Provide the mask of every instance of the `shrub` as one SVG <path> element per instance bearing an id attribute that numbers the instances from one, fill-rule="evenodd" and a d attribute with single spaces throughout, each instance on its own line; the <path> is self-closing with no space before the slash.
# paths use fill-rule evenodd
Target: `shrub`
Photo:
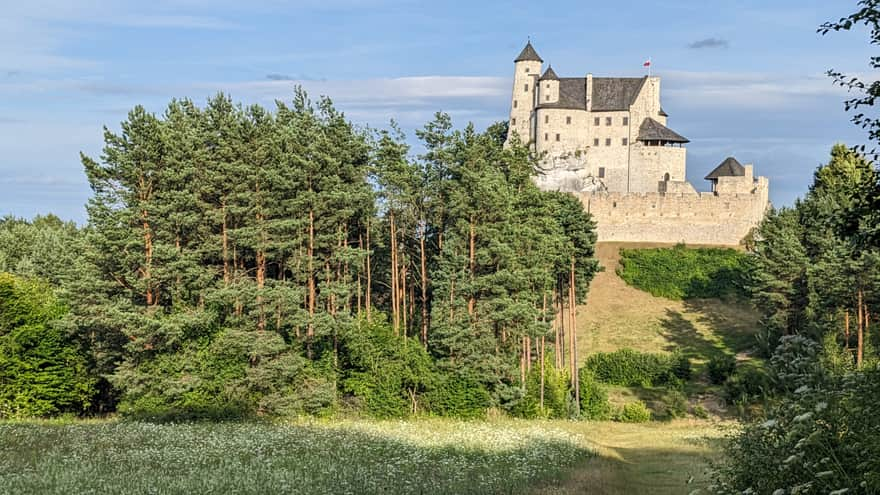
<path id="1" fill-rule="evenodd" d="M 770 408 L 767 417 L 751 422 L 732 436 L 725 446 L 725 459 L 714 467 L 714 493 L 730 494 L 751 493 L 814 493 L 863 494 L 880 492 L 880 367 L 836 376 L 818 376 L 811 386 L 800 388 Z"/>
<path id="2" fill-rule="evenodd" d="M 570 395 L 569 378 L 565 369 L 557 370 L 553 365 L 551 359 L 546 359 L 544 369 L 544 396 L 543 411 L 541 407 L 541 377 L 540 364 L 533 365 L 527 376 L 526 390 L 522 397 L 509 412 L 516 416 L 526 418 L 568 418 L 570 414 L 569 407 Z"/>
<path id="3" fill-rule="evenodd" d="M 759 368 L 750 366 L 738 368 L 728 379 L 724 384 L 724 390 L 723 394 L 726 400 L 731 403 L 744 403 L 751 402 L 764 397 L 770 392 L 770 379 L 766 372 Z"/>
<path id="4" fill-rule="evenodd" d="M 651 421 L 651 412 L 647 407 L 645 403 L 641 401 L 634 402 L 625 404 L 618 412 L 615 418 L 617 421 L 629 423 L 641 423 Z"/>
<path id="5" fill-rule="evenodd" d="M 426 393 L 424 399 L 432 413 L 442 416 L 463 419 L 484 418 L 492 400 L 489 393 L 483 385 L 468 374 L 460 373 L 443 373 L 439 377 L 434 388 Z"/>
<path id="6" fill-rule="evenodd" d="M 608 400 L 608 393 L 598 381 L 592 371 L 586 368 L 579 369 L 580 413 L 582 418 L 590 420 L 605 420 L 610 418 L 611 414 L 611 406 Z"/>
<path id="7" fill-rule="evenodd" d="M 89 374 L 85 355 L 58 324 L 66 309 L 56 299 L 50 286 L 45 283 L 0 273 L 0 417 L 43 417 L 66 413 L 84 413 L 95 393 L 96 378 Z"/>
<path id="8" fill-rule="evenodd" d="M 734 372 L 736 368 L 736 357 L 728 354 L 717 354 L 710 359 L 707 366 L 709 379 L 712 384 L 723 384 Z"/>
<path id="9" fill-rule="evenodd" d="M 624 386 L 651 386 L 676 382 L 679 379 L 687 379 L 690 375 L 690 364 L 688 359 L 680 354 L 644 353 L 625 348 L 609 353 L 597 353 L 590 356 L 585 363 L 585 367 L 594 373 L 596 378 L 605 383 Z"/>
<path id="10" fill-rule="evenodd" d="M 343 389 L 362 400 L 369 414 L 378 418 L 388 418 L 401 417 L 422 412 L 426 407 L 421 397 L 437 383 L 437 373 L 430 357 L 420 343 L 414 340 L 402 340 L 393 334 L 391 326 L 384 322 L 378 321 L 371 324 L 360 322 L 359 327 L 345 338 L 344 347 L 347 374 L 343 381 Z M 458 392 L 446 382 L 446 389 Z"/>
<path id="11" fill-rule="evenodd" d="M 629 284 L 654 295 L 671 299 L 710 298 L 733 295 L 746 296 L 745 284 L 748 271 L 748 259 L 746 254 L 733 249 L 711 248 L 688 248 L 681 244 L 671 248 L 639 249 L 622 249 L 618 275 Z"/>

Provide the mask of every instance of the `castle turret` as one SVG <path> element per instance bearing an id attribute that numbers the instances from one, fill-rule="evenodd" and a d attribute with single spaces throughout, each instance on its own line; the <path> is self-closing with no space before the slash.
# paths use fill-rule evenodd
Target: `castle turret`
<path id="1" fill-rule="evenodd" d="M 552 103 L 557 103 L 559 100 L 559 78 L 551 66 L 548 68 L 539 80 L 539 89 L 538 96 L 539 104 Z"/>
<path id="2" fill-rule="evenodd" d="M 510 123 L 508 139 L 516 132 L 523 142 L 533 141 L 531 120 L 535 106 L 537 80 L 540 75 L 543 61 L 534 49 L 529 41 L 515 60 L 515 71 L 510 116 Z"/>

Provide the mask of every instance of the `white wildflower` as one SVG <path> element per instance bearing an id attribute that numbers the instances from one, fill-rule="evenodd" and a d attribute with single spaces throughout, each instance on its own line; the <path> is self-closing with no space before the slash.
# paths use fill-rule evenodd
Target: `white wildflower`
<path id="1" fill-rule="evenodd" d="M 813 413 L 811 412 L 806 412 L 806 413 L 796 416 L 794 419 L 795 422 L 800 422 L 808 420 L 813 417 Z"/>

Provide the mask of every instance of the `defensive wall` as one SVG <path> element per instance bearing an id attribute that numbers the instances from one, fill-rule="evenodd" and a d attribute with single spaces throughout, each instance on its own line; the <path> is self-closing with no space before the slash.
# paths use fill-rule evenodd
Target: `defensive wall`
<path id="1" fill-rule="evenodd" d="M 681 192 L 636 193 L 627 194 L 600 192 L 577 194 L 586 209 L 593 217 L 597 224 L 598 241 L 675 243 L 727 245 L 736 246 L 762 220 L 769 205 L 767 179 L 759 176 L 750 192 L 733 193 L 697 192 L 670 184 L 666 191 L 685 191 Z"/>

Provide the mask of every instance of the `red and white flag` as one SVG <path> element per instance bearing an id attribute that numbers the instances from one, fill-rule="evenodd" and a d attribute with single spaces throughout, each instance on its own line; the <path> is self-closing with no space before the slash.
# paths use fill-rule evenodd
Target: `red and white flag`
<path id="1" fill-rule="evenodd" d="M 649 58 L 643 63 L 643 67 L 647 67 L 646 68 L 651 66 L 651 59 Z"/>

